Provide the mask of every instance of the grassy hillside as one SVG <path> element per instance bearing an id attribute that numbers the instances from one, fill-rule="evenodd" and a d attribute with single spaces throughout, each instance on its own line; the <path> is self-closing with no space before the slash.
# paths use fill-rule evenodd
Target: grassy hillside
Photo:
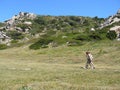
<path id="1" fill-rule="evenodd" d="M 10 33 L 11 37 L 13 36 L 13 39 L 17 40 L 19 39 L 23 39 L 25 37 L 29 38 L 31 40 L 32 35 L 33 37 L 37 36 L 37 38 L 41 38 L 37 41 L 33 41 L 33 44 L 31 44 L 30 49 L 38 49 L 42 47 L 46 48 L 51 43 L 55 44 L 55 46 L 59 46 L 65 44 L 69 42 L 69 45 L 74 46 L 80 46 L 84 44 L 84 40 L 85 42 L 92 41 L 97 41 L 109 39 L 113 40 L 116 39 L 116 33 L 114 31 L 108 32 L 110 28 L 111 27 L 117 24 L 119 23 L 100 29 L 99 28 L 101 23 L 103 23 L 105 21 L 104 18 L 92 17 L 94 18 L 89 17 L 75 16 L 40 16 L 38 15 L 34 20 L 30 20 L 32 23 L 32 25 L 28 27 L 31 27 L 31 30 L 29 30 L 29 34 L 25 35 L 27 34 L 22 35 L 21 33 Z M 95 31 L 91 31 L 91 28 L 95 28 Z M 19 25 L 23 27 L 25 28 L 24 24 Z M 29 22 L 29 19 L 28 20 Z"/>
<path id="2" fill-rule="evenodd" d="M 32 22 L 33 22 L 32 29 L 30 31 L 31 34 L 34 34 L 39 33 L 43 31 L 54 30 L 52 31 L 57 31 L 59 30 L 64 32 L 79 31 L 83 31 L 87 29 L 95 28 L 99 27 L 99 25 L 105 21 L 104 18 L 92 17 L 94 18 L 89 17 L 77 16 L 42 16 L 38 15 Z"/>
<path id="3" fill-rule="evenodd" d="M 88 42 L 81 46 L 77 46 L 69 47 L 65 45 L 60 46 L 53 48 L 47 48 L 36 50 L 31 50 L 29 49 L 29 45 L 25 45 L 21 47 L 16 47 L 3 50 L 0 51 L 0 90 L 120 90 L 120 77 L 119 79 L 120 73 L 120 54 L 119 56 L 120 50 L 120 42 L 114 41 L 101 41 L 97 42 Z M 86 60 L 85 56 L 85 52 L 88 50 L 89 50 L 91 51 L 94 57 L 94 63 L 96 67 L 97 68 L 93 70 L 89 69 L 87 70 L 82 68 L 85 64 Z"/>

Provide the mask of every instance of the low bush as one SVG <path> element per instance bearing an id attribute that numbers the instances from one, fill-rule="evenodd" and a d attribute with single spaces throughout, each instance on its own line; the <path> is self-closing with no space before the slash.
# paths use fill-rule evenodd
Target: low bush
<path id="1" fill-rule="evenodd" d="M 35 43 L 29 46 L 30 49 L 32 49 L 36 50 L 41 48 L 45 48 L 49 46 L 46 46 L 51 42 L 53 41 L 50 39 L 45 39 L 43 38 L 41 39 Z"/>
<path id="2" fill-rule="evenodd" d="M 5 44 L 0 44 L 0 50 L 6 49 L 7 47 L 7 45 Z"/>
<path id="3" fill-rule="evenodd" d="M 7 32 L 7 36 L 8 36 L 15 40 L 19 39 L 23 39 L 24 37 L 25 36 L 21 33 L 16 31 L 9 31 Z"/>
<path id="4" fill-rule="evenodd" d="M 90 34 L 89 37 L 90 40 L 102 40 L 102 36 L 101 38 L 100 34 L 94 33 L 92 34 Z"/>
<path id="5" fill-rule="evenodd" d="M 108 37 L 111 41 L 112 40 L 116 39 L 117 35 L 115 31 L 109 31 L 107 34 L 107 39 Z"/>
<path id="6" fill-rule="evenodd" d="M 18 40 L 12 40 L 11 43 L 18 43 Z"/>
<path id="7" fill-rule="evenodd" d="M 86 34 L 77 34 L 79 35 L 75 35 L 73 38 L 73 39 L 83 41 L 88 41 L 89 39 L 88 35 Z"/>

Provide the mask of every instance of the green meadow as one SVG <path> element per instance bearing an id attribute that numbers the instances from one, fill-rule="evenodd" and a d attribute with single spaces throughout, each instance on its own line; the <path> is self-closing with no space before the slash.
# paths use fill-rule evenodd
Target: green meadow
<path id="1" fill-rule="evenodd" d="M 25 45 L 20 47 L 15 47 L 0 51 L 0 90 L 120 90 L 120 42 L 116 41 L 102 41 L 98 42 L 89 42 L 83 45 L 79 46 L 68 46 L 64 45 L 52 48 L 43 48 L 36 50 L 31 50 L 29 49 L 29 45 Z M 90 51 L 91 51 L 94 57 L 94 62 L 96 69 L 86 69 L 82 68 L 85 66 L 86 61 L 85 52 L 89 50 Z"/>

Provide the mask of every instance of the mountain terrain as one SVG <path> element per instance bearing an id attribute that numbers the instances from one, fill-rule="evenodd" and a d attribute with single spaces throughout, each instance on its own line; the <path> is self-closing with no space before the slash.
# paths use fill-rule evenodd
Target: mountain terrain
<path id="1" fill-rule="evenodd" d="M 120 33 L 120 10 L 118 10 L 118 11 L 116 14 L 105 19 L 103 18 L 93 17 L 75 16 L 51 16 L 47 15 L 47 16 L 32 14 L 34 13 L 25 12 L 21 12 L 17 15 L 14 15 L 11 19 L 7 20 L 2 23 L 0 23 L 0 43 L 3 48 L 14 46 L 18 44 L 27 43 L 32 42 L 33 44 L 29 47 L 32 49 L 38 49 L 41 47 L 47 47 L 50 45 L 54 46 L 58 46 L 62 44 L 73 45 L 82 45 L 84 41 L 88 42 L 89 41 L 96 41 L 100 40 L 109 39 L 113 40 L 114 39 L 118 39 L 119 41 Z"/>
<path id="2" fill-rule="evenodd" d="M 19 14 L 14 16 L 10 19 L 4 22 L 0 23 L 0 81 L 0 90 L 120 90 L 120 57 L 119 53 L 120 53 L 119 28 L 120 24 L 118 11 L 111 20 L 109 16 L 107 19 L 95 17 L 71 16 L 50 16 L 36 15 L 32 13 L 24 12 L 20 12 Z M 85 69 L 86 59 L 86 51 L 90 51 L 93 56 L 93 62 L 95 66 L 95 69 Z M 110 20 L 110 24 L 106 23 Z"/>

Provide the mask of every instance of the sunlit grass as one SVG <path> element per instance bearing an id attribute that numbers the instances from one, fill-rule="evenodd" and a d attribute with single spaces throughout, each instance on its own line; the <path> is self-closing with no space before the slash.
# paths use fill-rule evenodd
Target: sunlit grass
<path id="1" fill-rule="evenodd" d="M 119 90 L 120 88 L 120 77 L 119 79 L 120 73 L 120 61 L 119 57 L 120 49 L 120 42 L 113 42 L 115 43 L 110 42 L 106 42 L 104 43 L 88 43 L 84 44 L 86 45 L 73 47 L 61 46 L 54 48 L 48 48 L 37 50 L 30 50 L 29 51 L 28 46 L 24 46 L 17 48 L 13 48 L 5 50 L 0 51 L 0 90 Z M 96 67 L 97 68 L 93 70 L 89 69 L 87 70 L 82 68 L 85 64 L 86 60 L 85 55 L 85 51 L 89 49 L 92 53 L 94 57 L 94 63 Z"/>

